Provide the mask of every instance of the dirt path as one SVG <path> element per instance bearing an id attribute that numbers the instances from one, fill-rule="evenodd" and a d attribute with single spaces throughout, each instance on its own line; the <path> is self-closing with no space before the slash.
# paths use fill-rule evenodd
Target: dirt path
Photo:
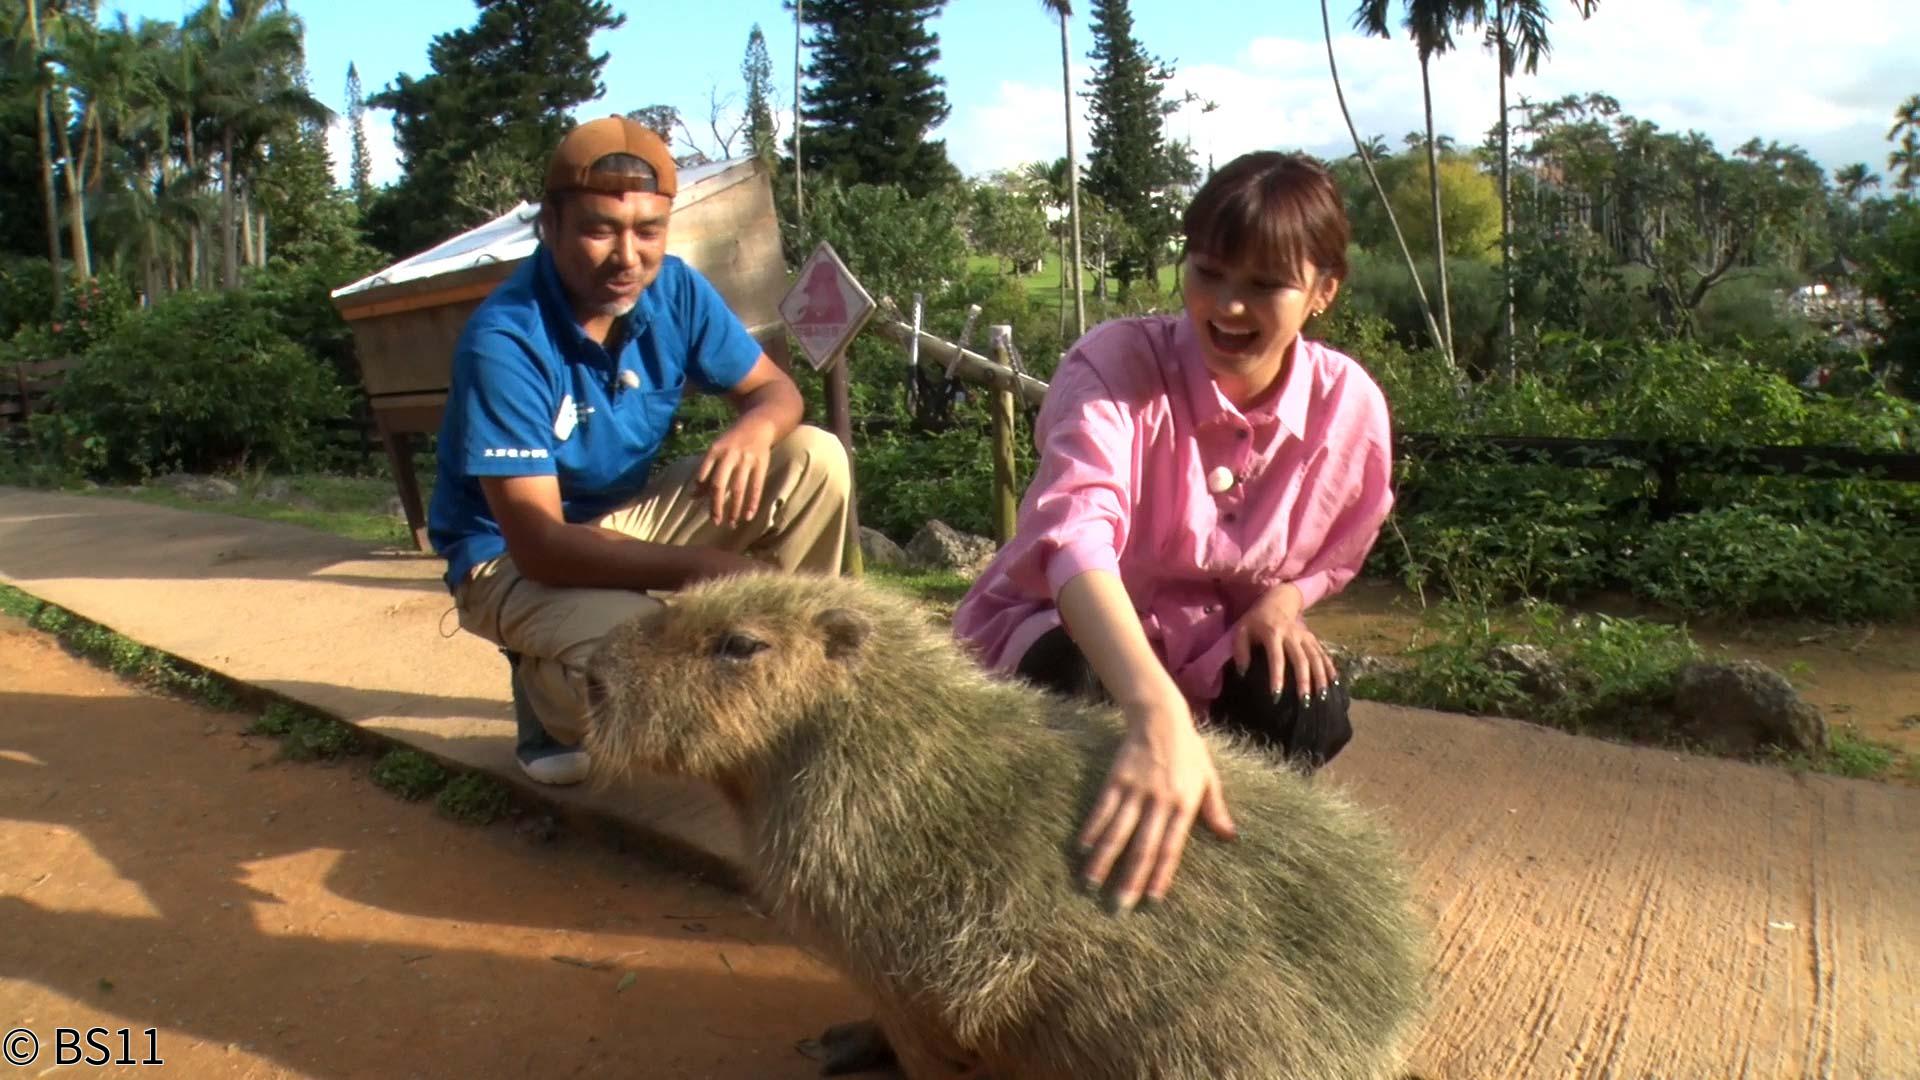
<path id="1" fill-rule="evenodd" d="M 784 943 L 736 897 L 575 838 L 533 840 L 509 824 L 465 828 L 373 786 L 365 758 L 334 766 L 276 762 L 273 741 L 243 734 L 250 720 L 144 695 L 67 655 L 46 636 L 0 622 L 0 1008 L 1 1027 L 26 1026 L 40 1037 L 42 1058 L 26 1077 L 54 1064 L 56 1026 L 131 1028 L 136 1058 L 145 1055 L 148 1026 L 171 1074 L 185 1077 L 440 1078 L 609 1076 L 773 1080 L 817 1075 L 793 1044 L 863 1009 L 836 977 Z M 606 966 L 599 970 L 553 960 L 557 955 Z"/>
<path id="2" fill-rule="evenodd" d="M 630 1077 L 782 1080 L 816 1075 L 794 1044 L 862 1008 L 842 981 L 786 944 L 736 897 L 570 836 L 543 840 L 511 825 L 463 828 L 373 787 L 364 758 L 336 766 L 280 763 L 270 742 L 243 734 L 249 719 L 148 697 L 69 657 L 43 635 L 0 625 L 0 1016 L 38 1032 L 48 1054 L 56 1026 L 133 1028 L 136 1050 L 147 1026 L 175 1074 L 194 1077 Z M 1363 705 L 1359 738 L 1329 771 L 1398 827 L 1439 934 L 1434 1008 L 1414 1061 L 1424 1079 L 1904 1080 L 1920 1073 L 1920 791 L 1619 747 L 1504 723 Z"/>

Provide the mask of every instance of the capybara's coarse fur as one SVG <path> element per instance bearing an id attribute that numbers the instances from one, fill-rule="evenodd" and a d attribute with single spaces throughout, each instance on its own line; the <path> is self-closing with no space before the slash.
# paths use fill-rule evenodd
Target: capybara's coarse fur
<path id="1" fill-rule="evenodd" d="M 944 1063 L 960 1058 L 999 1080 L 1373 1080 L 1393 1076 L 1422 995 L 1425 941 L 1389 836 L 1321 781 L 1310 782 L 1272 758 L 1214 734 L 1207 737 L 1239 837 L 1223 842 L 1197 824 L 1168 898 L 1121 916 L 1081 885 L 1078 834 L 1124 734 L 1118 711 L 1072 703 L 1023 683 L 988 676 L 921 610 L 884 590 L 843 579 L 761 574 L 715 580 L 682 591 L 661 616 L 632 622 L 608 636 L 591 665 L 599 705 L 586 742 L 600 780 L 640 769 L 699 777 L 727 792 L 745 821 L 748 866 L 766 908 L 873 997 L 879 1021 L 910 1077 L 959 1074 Z"/>

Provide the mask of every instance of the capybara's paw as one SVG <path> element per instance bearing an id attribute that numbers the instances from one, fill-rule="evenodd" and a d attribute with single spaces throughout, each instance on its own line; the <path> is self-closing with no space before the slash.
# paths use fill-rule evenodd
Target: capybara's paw
<path id="1" fill-rule="evenodd" d="M 836 1076 L 890 1069 L 896 1062 L 895 1054 L 883 1031 L 876 1022 L 868 1020 L 844 1023 L 832 1026 L 819 1037 L 818 1041 L 825 1054 L 821 1071 L 822 1076 Z"/>

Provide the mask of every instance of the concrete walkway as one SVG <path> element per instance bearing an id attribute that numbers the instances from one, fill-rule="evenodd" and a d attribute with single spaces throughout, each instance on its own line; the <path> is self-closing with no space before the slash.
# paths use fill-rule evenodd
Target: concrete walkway
<path id="1" fill-rule="evenodd" d="M 1354 744 L 1330 769 L 1331 776 L 1397 827 L 1439 934 L 1434 1010 L 1415 1054 L 1425 1080 L 1539 1077 L 1920 1079 L 1920 791 L 1585 740 L 1519 723 L 1359 703 Z M 505 663 L 488 644 L 457 631 L 435 558 L 381 550 L 297 528 L 116 500 L 0 489 L 0 579 L 158 648 L 529 790 L 570 815 L 615 821 L 647 838 L 652 850 L 722 872 L 738 852 L 738 838 L 714 797 L 699 787 L 663 782 L 598 794 L 531 787 L 513 767 Z M 5 689 L 0 687 L 0 739 L 4 739 Z"/>

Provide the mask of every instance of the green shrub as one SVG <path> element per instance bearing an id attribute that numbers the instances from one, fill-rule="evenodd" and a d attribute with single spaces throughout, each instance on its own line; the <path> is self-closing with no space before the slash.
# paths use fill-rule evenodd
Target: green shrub
<path id="1" fill-rule="evenodd" d="M 1793 519 L 1774 506 L 1760 505 L 1707 510 L 1659 523 L 1648 531 L 1643 547 L 1626 561 L 1625 576 L 1636 592 L 1683 611 L 1729 615 L 1809 615 L 1847 619 L 1896 617 L 1914 612 L 1920 572 L 1920 535 L 1889 520 L 1843 524 Z"/>
<path id="2" fill-rule="evenodd" d="M 320 716 L 304 715 L 295 721 L 282 740 L 283 754 L 292 761 L 330 760 L 355 753 L 359 746 L 358 732 L 349 725 Z"/>
<path id="3" fill-rule="evenodd" d="M 249 733 L 279 737 L 286 736 L 294 730 L 304 715 L 300 710 L 284 702 L 272 702 L 249 728 Z"/>
<path id="4" fill-rule="evenodd" d="M 373 767 L 371 775 L 377 785 L 409 801 L 416 801 L 438 792 L 448 781 L 448 771 L 431 758 L 414 750 L 395 749 L 382 756 Z"/>
<path id="5" fill-rule="evenodd" d="M 505 815 L 511 806 L 507 790 L 489 776 L 477 773 L 463 773 L 441 789 L 435 804 L 442 813 L 460 822 L 476 825 L 487 825 Z"/>
<path id="6" fill-rule="evenodd" d="M 344 415 L 346 397 L 332 374 L 275 327 L 270 310 L 245 293 L 177 293 L 94 346 L 56 394 L 56 403 L 81 438 L 104 438 L 106 474 L 136 478 L 168 470 L 213 471 L 236 469 L 252 462 L 297 467 L 313 459 L 320 423 Z"/>
<path id="7" fill-rule="evenodd" d="M 923 435 L 883 434 L 868 439 L 860 446 L 856 467 L 861 523 L 904 543 L 928 521 L 936 518 L 961 531 L 990 536 L 993 532 L 992 507 L 994 476 L 991 429 L 976 409 L 968 409 L 948 431 Z M 1017 414 L 1015 444 L 1015 496 L 1022 495 L 1033 468 L 1031 419 L 1023 411 Z"/>

